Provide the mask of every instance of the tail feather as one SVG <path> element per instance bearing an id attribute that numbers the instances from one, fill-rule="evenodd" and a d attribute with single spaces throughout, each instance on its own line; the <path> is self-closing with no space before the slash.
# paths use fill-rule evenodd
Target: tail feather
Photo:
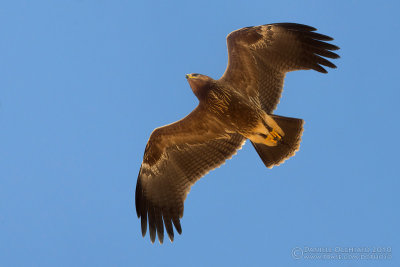
<path id="1" fill-rule="evenodd" d="M 276 122 L 283 131 L 285 135 L 283 137 L 276 146 L 268 146 L 263 144 L 257 143 L 252 142 L 255 149 L 266 166 L 266 167 L 271 168 L 276 165 L 280 165 L 282 163 L 287 159 L 293 156 L 299 150 L 303 128 L 304 121 L 301 119 L 285 117 L 274 115 L 270 115 Z"/>

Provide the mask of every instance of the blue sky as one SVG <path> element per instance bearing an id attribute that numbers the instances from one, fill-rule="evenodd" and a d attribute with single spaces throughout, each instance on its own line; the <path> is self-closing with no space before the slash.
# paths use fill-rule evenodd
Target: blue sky
<path id="1" fill-rule="evenodd" d="M 397 1 L 287 1 L 157 1 L 16 1 L 3 1 L 0 11 L 0 266 L 7 266 L 239 266 L 399 266 L 399 198 L 398 149 L 400 89 L 398 85 L 400 5 Z M 234 158 L 199 181 L 192 189 L 185 203 L 185 212 L 182 220 L 183 234 L 172 243 L 151 244 L 148 237 L 142 238 L 134 207 L 134 189 L 146 142 L 153 128 L 179 120 L 198 104 L 185 78 L 185 73 L 198 72 L 217 78 L 224 72 L 227 60 L 225 37 L 230 32 L 242 27 L 275 22 L 298 22 L 316 27 L 322 33 L 334 37 L 342 59 L 333 61 L 338 67 L 326 76 L 309 70 L 287 74 L 284 92 L 276 114 L 302 118 L 306 121 L 301 149 L 294 157 L 272 170 L 266 169 L 249 142 Z M 292 250 L 297 247 L 390 247 L 393 251 L 391 260 L 321 260 L 293 259 Z"/>

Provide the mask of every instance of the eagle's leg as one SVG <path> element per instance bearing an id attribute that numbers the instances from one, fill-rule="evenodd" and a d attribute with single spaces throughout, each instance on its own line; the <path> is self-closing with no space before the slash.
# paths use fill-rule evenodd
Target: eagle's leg
<path id="1" fill-rule="evenodd" d="M 266 138 L 266 142 L 269 143 L 273 142 L 271 143 L 277 144 L 282 138 L 282 136 L 273 129 L 271 130 L 273 131 L 270 131 Z"/>
<path id="2" fill-rule="evenodd" d="M 257 126 L 253 128 L 250 135 L 244 135 L 253 142 L 263 144 L 269 146 L 277 146 L 282 139 L 282 138 L 285 134 L 283 130 L 279 126 L 272 117 L 266 114 L 264 114 L 264 116 L 259 122 Z"/>
<path id="3" fill-rule="evenodd" d="M 285 134 L 284 132 L 274 119 L 269 115 L 268 114 L 264 114 L 264 118 L 263 118 L 262 122 L 265 127 L 265 130 L 267 130 L 265 141 L 263 143 L 269 146 L 276 146 Z"/>

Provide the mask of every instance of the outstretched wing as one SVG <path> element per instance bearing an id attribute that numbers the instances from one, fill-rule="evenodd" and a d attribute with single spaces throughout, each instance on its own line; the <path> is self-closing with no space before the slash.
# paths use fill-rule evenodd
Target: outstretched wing
<path id="1" fill-rule="evenodd" d="M 337 46 L 324 42 L 334 40 L 331 37 L 314 32 L 316 29 L 312 27 L 300 24 L 290 23 L 277 23 L 239 29 L 231 33 L 227 37 L 228 55 L 228 65 L 226 71 L 220 80 L 228 83 L 234 88 L 238 90 L 245 90 L 249 97 L 253 97 L 258 98 L 264 111 L 268 113 L 272 113 L 279 101 L 283 87 L 285 75 L 289 71 L 313 69 L 319 72 L 327 73 L 324 67 L 337 68 L 334 64 L 322 57 L 335 59 L 340 57 L 331 51 L 339 49 Z"/>
<path id="2" fill-rule="evenodd" d="M 220 133 L 217 126 L 208 118 L 207 112 L 198 107 L 190 114 L 180 121 L 157 129 L 153 132 L 146 147 L 142 165 L 139 172 L 136 188 L 135 199 L 137 216 L 141 219 L 142 236 L 145 236 L 148 223 L 151 242 L 155 241 L 156 231 L 160 244 L 164 240 L 164 225 L 169 237 L 172 242 L 174 238 L 173 224 L 180 235 L 181 231 L 180 219 L 183 215 L 184 201 L 192 185 L 199 179 L 211 170 L 219 166 L 234 155 L 243 144 L 246 138 L 238 134 L 228 134 Z"/>

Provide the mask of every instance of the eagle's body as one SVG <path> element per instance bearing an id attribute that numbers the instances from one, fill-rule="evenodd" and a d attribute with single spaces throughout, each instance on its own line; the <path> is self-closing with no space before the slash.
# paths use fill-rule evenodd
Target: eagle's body
<path id="1" fill-rule="evenodd" d="M 221 126 L 217 132 L 220 133 L 239 133 L 249 139 L 258 143 L 267 143 L 265 138 L 259 139 L 258 135 L 263 134 L 266 138 L 272 128 L 281 131 L 266 112 L 262 110 L 260 103 L 257 98 L 250 98 L 241 91 L 231 87 L 230 84 L 224 83 L 204 75 L 197 74 L 195 78 L 188 74 L 189 84 L 194 87 L 193 91 L 200 91 L 200 97 L 198 97 L 200 102 L 199 106 L 207 110 L 212 119 L 216 121 Z M 254 140 L 262 140 L 259 142 Z M 196 79 L 196 81 L 191 80 Z"/>
<path id="2" fill-rule="evenodd" d="M 164 226 L 172 242 L 174 235 L 172 223 L 180 234 L 181 232 L 180 219 L 183 215 L 183 203 L 192 185 L 209 171 L 222 164 L 239 150 L 247 138 L 250 140 L 266 166 L 270 168 L 281 163 L 288 158 L 294 155 L 299 148 L 303 127 L 303 120 L 274 115 L 273 111 L 278 103 L 282 91 L 285 74 L 290 71 L 305 69 L 313 69 L 326 74 L 326 70 L 321 65 L 335 68 L 336 66 L 322 57 L 338 58 L 338 55 L 330 51 L 339 48 L 323 41 L 331 41 L 330 37 L 316 33 L 314 28 L 305 25 L 289 23 L 279 23 L 245 28 L 232 32 L 227 38 L 229 59 L 227 68 L 224 74 L 218 81 L 207 76 L 193 73 L 186 76 L 193 92 L 199 100 L 199 104 L 188 116 L 172 124 L 155 129 L 149 139 L 145 152 L 137 183 L 135 200 L 137 215 L 141 218 L 142 234 L 146 234 L 148 222 L 151 240 L 153 243 L 157 232 L 160 243 L 163 242 Z"/>

